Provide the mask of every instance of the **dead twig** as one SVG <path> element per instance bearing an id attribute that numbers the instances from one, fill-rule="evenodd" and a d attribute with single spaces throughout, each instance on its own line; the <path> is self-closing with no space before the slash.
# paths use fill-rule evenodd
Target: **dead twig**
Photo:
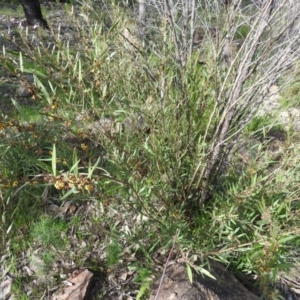
<path id="1" fill-rule="evenodd" d="M 178 234 L 178 228 L 175 235 L 173 238 L 173 242 L 172 247 L 170 251 L 166 262 L 164 267 L 163 274 L 162 274 L 158 289 L 155 297 L 154 300 L 157 300 L 159 294 L 163 281 L 165 274 L 170 258 L 172 254 L 177 240 Z"/>

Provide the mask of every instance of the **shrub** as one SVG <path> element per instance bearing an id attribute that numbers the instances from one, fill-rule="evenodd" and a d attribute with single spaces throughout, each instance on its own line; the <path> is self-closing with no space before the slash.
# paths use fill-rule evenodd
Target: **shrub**
<path id="1" fill-rule="evenodd" d="M 107 5 L 110 10 L 110 18 L 85 4 L 79 23 L 72 23 L 76 34 L 70 42 L 64 42 L 59 34 L 51 36 L 54 45 L 47 48 L 44 43 L 33 51 L 28 37 L 24 35 L 22 53 L 6 52 L 0 63 L 14 75 L 30 73 L 34 75 L 33 95 L 40 106 L 40 117 L 34 120 L 15 102 L 16 109 L 25 121 L 7 119 L 1 123 L 2 146 L 5 150 L 0 157 L 2 169 L 1 186 L 8 189 L 2 202 L 9 206 L 9 192 L 16 198 L 34 186 L 52 188 L 56 197 L 62 201 L 70 197 L 93 199 L 126 213 L 136 224 L 130 224 L 130 233 L 120 230 L 118 237 L 107 238 L 107 266 L 118 264 L 122 247 L 132 242 L 133 255 L 141 255 L 141 262 L 131 263 L 132 270 L 140 270 L 139 277 L 143 291 L 148 284 L 143 278 L 150 275 L 149 258 L 159 248 L 170 249 L 176 235 L 177 254 L 191 252 L 201 258 L 213 255 L 245 271 L 257 273 L 262 292 L 267 294 L 267 283 L 275 278 L 278 270 L 285 268 L 285 247 L 296 237 L 298 214 L 294 204 L 298 196 L 297 182 L 298 164 L 293 147 L 297 141 L 293 136 L 282 142 L 278 158 L 269 153 L 265 132 L 272 126 L 272 121 L 256 115 L 260 106 L 267 97 L 271 86 L 278 80 L 289 81 L 289 69 L 297 67 L 299 52 L 295 49 L 298 34 L 292 30 L 296 16 L 286 19 L 292 8 L 286 3 L 267 1 L 262 7 L 230 5 L 221 9 L 212 4 L 200 2 L 192 9 L 186 9 L 182 0 L 172 7 L 168 0 L 164 8 L 149 0 L 149 27 L 145 29 L 142 14 L 136 24 L 126 9 Z M 235 158 L 245 138 L 251 140 L 250 150 L 255 149 L 256 154 L 240 162 Z M 203 49 L 193 50 L 193 35 L 198 25 L 204 27 Z M 43 236 L 54 223 L 41 220 L 33 229 L 34 236 Z M 238 50 L 234 44 L 237 32 L 245 39 Z M 147 42 L 133 33 L 143 31 L 149 38 Z M 216 37 L 209 35 L 211 27 L 216 28 Z M 290 30 L 294 32 L 291 40 L 284 34 Z M 101 20 L 109 21 L 110 27 L 102 26 Z M 99 19 L 86 17 L 89 12 Z M 144 267 L 142 259 L 148 262 L 149 267 Z M 104 220 L 111 225 L 115 220 Z M 124 32 L 125 27 L 134 27 Z M 53 240 L 51 236 L 43 242 Z"/>

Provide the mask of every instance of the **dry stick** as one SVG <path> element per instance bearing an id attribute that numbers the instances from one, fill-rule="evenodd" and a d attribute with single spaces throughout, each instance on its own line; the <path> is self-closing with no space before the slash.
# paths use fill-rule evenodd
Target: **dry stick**
<path id="1" fill-rule="evenodd" d="M 210 126 L 216 113 L 224 91 L 230 75 L 231 74 L 234 67 L 236 61 L 243 48 L 244 48 L 246 43 L 243 43 L 242 47 L 241 48 L 231 64 L 230 63 L 229 69 L 226 76 L 224 80 L 215 104 L 211 114 L 210 115 L 208 123 L 206 127 L 205 133 L 203 139 L 205 141 L 206 141 L 208 134 Z M 197 175 L 200 168 L 203 164 L 202 159 L 198 164 L 194 172 L 188 188 L 190 189 Z M 204 168 L 201 173 L 199 180 L 203 178 L 205 168 Z M 208 152 L 206 157 L 208 157 L 211 153 L 211 151 Z M 220 121 L 221 124 L 224 121 Z"/>
<path id="2" fill-rule="evenodd" d="M 254 85 L 240 97 L 241 99 L 248 94 L 247 98 L 237 111 L 237 114 L 241 114 L 247 109 L 247 105 L 251 102 L 251 98 L 254 99 L 255 94 L 257 98 L 256 91 L 254 94 L 254 90 L 265 81 L 273 76 L 273 80 L 266 84 L 264 89 L 260 93 L 259 98 L 255 102 L 255 107 L 251 108 L 247 117 L 240 124 L 240 129 L 234 133 L 231 137 L 238 134 L 241 130 L 241 129 L 245 127 L 256 112 L 257 108 L 263 101 L 266 97 L 269 92 L 270 87 L 273 83 L 280 75 L 282 70 L 287 70 L 289 64 L 293 64 L 298 57 L 297 53 L 289 53 L 291 48 L 295 41 L 291 41 L 282 55 L 275 60 L 273 58 L 273 63 L 269 67 L 264 74 L 263 77 L 259 78 L 259 81 Z M 281 30 L 279 34 L 281 36 L 287 28 Z M 262 58 L 265 54 L 263 52 Z M 287 25 L 288 28 L 291 25 Z M 240 101 L 238 99 L 236 102 Z"/>
<path id="3" fill-rule="evenodd" d="M 164 12 L 167 17 L 168 20 L 171 26 L 171 29 L 173 33 L 174 38 L 174 42 L 176 53 L 176 58 L 177 62 L 180 62 L 181 67 L 182 65 L 182 60 L 180 56 L 180 50 L 178 38 L 178 35 L 177 35 L 175 26 L 172 13 L 171 12 L 170 3 L 169 5 L 169 0 L 165 0 L 164 3 L 165 12 Z"/>
<path id="4" fill-rule="evenodd" d="M 254 35 L 253 40 L 246 54 L 239 67 L 238 73 L 229 97 L 229 106 L 228 111 L 224 112 L 222 117 L 215 132 L 213 139 L 212 150 L 211 156 L 206 163 L 206 167 L 202 171 L 200 176 L 195 187 L 199 188 L 201 181 L 202 183 L 202 191 L 201 196 L 200 203 L 204 203 L 206 200 L 209 186 L 209 182 L 211 174 L 221 151 L 221 145 L 223 145 L 226 138 L 231 121 L 235 114 L 235 107 L 229 107 L 234 102 L 234 99 L 238 99 L 245 81 L 247 77 L 251 61 L 258 46 L 258 41 L 268 24 L 266 21 L 270 19 L 270 15 L 272 10 L 272 5 L 274 1 L 270 1 L 263 9 L 261 13 L 261 17 L 260 21 L 257 17 L 258 29 Z"/>
<path id="5" fill-rule="evenodd" d="M 207 255 L 217 255 L 221 253 L 223 253 L 229 251 L 238 250 L 236 249 L 242 248 L 247 246 L 251 246 L 255 243 L 253 242 L 247 242 L 249 243 L 240 244 L 242 245 L 234 246 L 229 248 L 218 250 L 220 251 L 215 251 L 207 253 Z M 261 239 L 257 241 L 255 242 L 257 243 L 261 243 L 265 240 Z M 265 245 L 264 243 L 263 245 Z"/>
<path id="6" fill-rule="evenodd" d="M 188 7 L 186 3 L 187 2 L 184 2 L 183 7 L 183 26 L 181 34 L 182 45 L 181 46 L 181 54 L 182 66 L 184 66 L 186 65 L 187 57 L 187 45 L 188 41 L 187 39 L 188 21 Z"/>
<path id="7" fill-rule="evenodd" d="M 161 279 L 159 285 L 156 296 L 155 296 L 154 300 L 157 300 L 162 284 L 166 270 L 167 266 L 171 256 L 177 239 L 178 234 L 178 230 L 177 228 L 175 236 L 173 238 L 173 242 L 172 247 L 170 251 L 166 262 L 165 265 Z"/>
<path id="8" fill-rule="evenodd" d="M 140 56 L 145 64 L 146 64 L 146 67 L 142 66 L 141 67 L 149 77 L 152 81 L 156 83 L 157 80 L 156 79 L 151 70 L 149 65 L 147 61 L 145 60 L 144 55 L 141 55 L 142 53 L 141 49 L 140 49 L 135 45 L 127 38 L 123 35 L 125 34 L 120 33 L 120 34 L 124 40 L 130 44 L 140 55 Z M 136 61 L 135 57 L 132 56 L 132 61 L 136 63 Z"/>
<path id="9" fill-rule="evenodd" d="M 192 38 L 194 36 L 195 28 L 195 19 L 196 15 L 195 0 L 192 0 L 191 5 L 190 23 L 190 32 Z M 189 49 L 188 53 L 188 57 L 191 57 L 193 50 L 193 41 L 190 41 Z"/>

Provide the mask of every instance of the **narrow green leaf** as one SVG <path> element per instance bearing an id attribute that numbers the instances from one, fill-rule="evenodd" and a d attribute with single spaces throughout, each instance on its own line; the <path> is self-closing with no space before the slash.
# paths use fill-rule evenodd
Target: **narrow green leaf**
<path id="1" fill-rule="evenodd" d="M 28 161 L 30 161 L 32 163 L 37 164 L 35 165 L 49 173 L 53 172 L 52 171 L 51 166 L 48 164 L 43 162 L 45 161 L 49 161 L 52 159 L 38 159 L 28 155 L 24 154 L 24 155 Z"/>
<path id="2" fill-rule="evenodd" d="M 117 22 L 113 25 L 110 27 L 109 32 L 109 33 L 113 32 L 115 28 L 116 28 L 119 23 L 119 21 Z"/>
<path id="3" fill-rule="evenodd" d="M 90 164 L 90 160 L 89 162 L 88 173 L 88 178 L 91 179 L 91 177 L 94 171 L 97 167 L 100 161 L 100 157 L 99 157 L 96 162 L 91 168 Z"/>
<path id="4" fill-rule="evenodd" d="M 196 269 L 195 270 L 199 273 L 199 272 L 215 280 L 217 279 L 210 273 L 210 272 L 203 268 L 199 266 L 198 266 L 194 268 Z"/>
<path id="5" fill-rule="evenodd" d="M 42 169 L 50 173 L 52 171 L 50 166 L 42 161 L 37 159 L 31 158 L 30 159 L 34 162 L 35 160 L 36 165 L 40 167 Z"/>
<path id="6" fill-rule="evenodd" d="M 107 94 L 107 85 L 105 84 L 102 91 L 102 98 L 105 98 Z"/>
<path id="7" fill-rule="evenodd" d="M 285 244 L 285 243 L 294 239 L 300 236 L 293 235 L 289 235 L 291 236 L 287 236 L 280 239 L 279 238 L 279 242 L 278 240 L 279 244 Z"/>
<path id="8" fill-rule="evenodd" d="M 76 147 L 74 147 L 73 152 L 73 162 L 72 160 L 73 165 L 70 170 L 71 173 L 72 171 L 77 179 L 79 173 L 78 169 L 78 165 L 80 161 L 79 159 L 78 161 L 77 151 Z"/>
<path id="9" fill-rule="evenodd" d="M 5 64 L 9 71 L 13 73 L 14 75 L 16 72 L 16 71 L 13 65 L 11 64 L 7 61 L 6 60 Z"/>
<path id="10" fill-rule="evenodd" d="M 29 117 L 17 102 L 13 99 L 12 98 L 12 102 L 14 106 L 15 106 L 17 110 L 24 119 L 25 121 L 29 123 L 30 122 Z"/>
<path id="11" fill-rule="evenodd" d="M 24 72 L 24 68 L 23 61 L 22 52 L 20 52 L 19 55 L 19 59 L 20 71 L 23 72 Z"/>
<path id="12" fill-rule="evenodd" d="M 67 198 L 67 197 L 73 194 L 77 194 L 80 192 L 78 191 L 77 191 L 75 187 L 71 187 L 73 188 L 71 189 L 59 199 L 63 200 Z"/>
<path id="13" fill-rule="evenodd" d="M 10 50 L 6 50 L 6 52 L 16 57 L 19 57 L 19 52 Z"/>
<path id="14" fill-rule="evenodd" d="M 14 222 L 12 222 L 8 228 L 6 232 L 6 234 L 10 234 L 9 233 L 11 230 Z"/>
<path id="15" fill-rule="evenodd" d="M 43 78 L 47 78 L 49 76 L 42 70 L 41 70 L 35 68 L 24 68 L 24 72 L 33 74 L 38 75 L 38 76 Z"/>
<path id="16" fill-rule="evenodd" d="M 150 284 L 143 284 L 140 289 L 136 298 L 137 300 L 141 299 L 141 298 L 144 294 L 147 289 L 148 289 L 149 285 Z"/>
<path id="17" fill-rule="evenodd" d="M 81 61 L 79 58 L 78 63 L 78 78 L 79 84 L 82 80 L 82 70 L 81 65 Z"/>
<path id="18" fill-rule="evenodd" d="M 49 104 L 51 104 L 51 98 L 45 87 L 38 78 L 35 78 L 36 84 L 40 89 L 42 93 L 46 99 Z"/>
<path id="19" fill-rule="evenodd" d="M 56 158 L 57 160 L 56 151 L 56 146 L 57 145 L 53 144 L 52 155 L 52 172 L 55 177 L 56 175 Z"/>
<path id="20" fill-rule="evenodd" d="M 192 285 L 193 281 L 193 275 L 191 267 L 188 263 L 186 266 L 187 270 L 187 274 L 190 282 Z"/>

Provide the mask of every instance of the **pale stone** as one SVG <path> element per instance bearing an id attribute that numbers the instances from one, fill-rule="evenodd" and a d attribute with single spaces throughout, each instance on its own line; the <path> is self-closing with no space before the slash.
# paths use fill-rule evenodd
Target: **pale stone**
<path id="1" fill-rule="evenodd" d="M 93 275 L 89 270 L 86 269 L 82 271 L 74 271 L 71 277 L 66 280 L 65 283 L 67 285 L 60 294 L 54 295 L 52 296 L 52 300 L 76 300 L 89 299 L 89 296 Z"/>
<path id="2" fill-rule="evenodd" d="M 27 87 L 21 86 L 17 89 L 17 92 L 20 97 L 25 97 L 23 98 L 29 97 L 33 94 L 31 92 Z"/>
<path id="3" fill-rule="evenodd" d="M 159 286 L 161 278 L 159 278 L 154 282 L 152 292 L 149 300 L 154 300 L 156 296 L 157 292 L 159 292 L 158 296 L 156 300 L 201 300 L 241 300 L 239 299 L 248 300 L 259 300 L 259 297 L 248 290 L 229 272 L 226 269 L 222 264 L 215 261 L 210 261 L 210 274 L 216 278 L 215 280 L 207 276 L 193 272 L 193 285 L 189 280 L 186 268 L 186 264 L 175 263 L 168 266 L 160 289 Z"/>

